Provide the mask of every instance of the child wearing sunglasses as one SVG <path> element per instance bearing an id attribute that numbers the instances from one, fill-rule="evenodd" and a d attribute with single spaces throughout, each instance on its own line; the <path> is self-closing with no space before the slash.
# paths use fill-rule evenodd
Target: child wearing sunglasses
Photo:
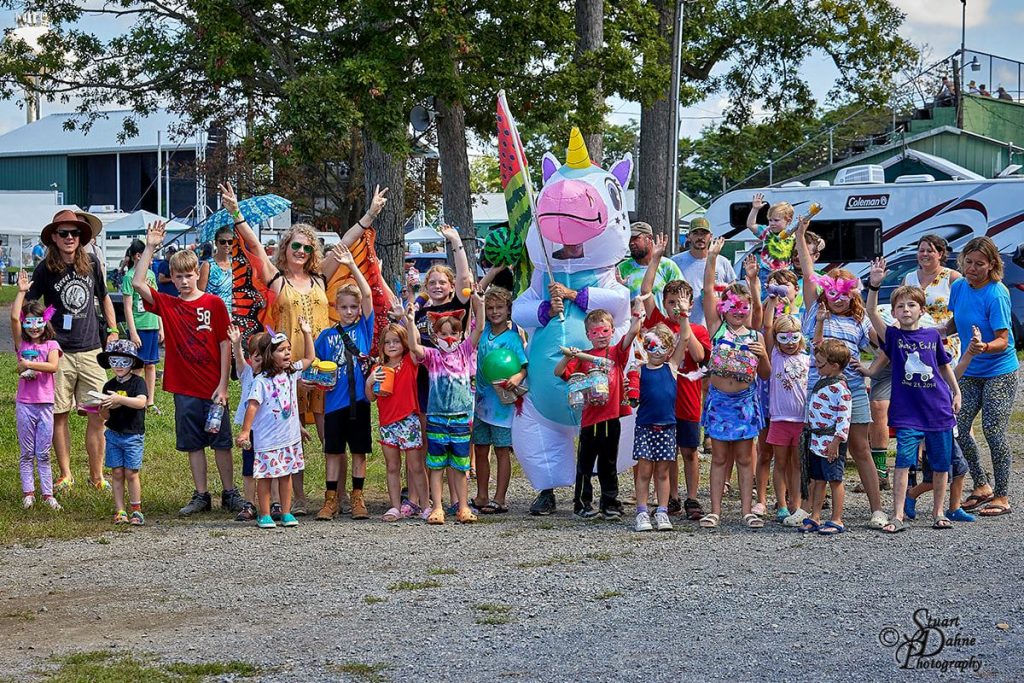
<path id="1" fill-rule="evenodd" d="M 141 482 L 139 476 L 143 458 L 146 405 L 148 398 L 146 381 L 134 372 L 143 368 L 144 363 L 135 344 L 129 340 L 116 340 L 109 343 L 105 352 L 98 354 L 98 361 L 101 367 L 112 370 L 114 377 L 105 384 L 102 392 L 105 396 L 100 405 L 100 415 L 105 421 L 105 466 L 111 469 L 112 488 L 115 511 L 113 523 L 119 525 L 143 526 L 145 522 L 141 507 Z M 127 491 L 131 515 L 125 505 L 125 492 Z"/>
<path id="2" fill-rule="evenodd" d="M 770 423 L 766 441 L 772 448 L 775 462 L 773 484 L 777 499 L 777 519 L 787 526 L 799 526 L 809 514 L 804 510 L 801 492 L 801 465 L 798 452 L 806 411 L 807 384 L 811 358 L 806 352 L 806 343 L 801 330 L 800 322 L 794 315 L 784 314 L 776 317 L 776 307 L 770 299 L 765 308 L 765 343 L 770 356 L 772 372 L 770 377 L 769 406 Z"/>
<path id="3" fill-rule="evenodd" d="M 15 401 L 16 424 L 21 453 L 19 466 L 23 495 L 23 506 L 27 509 L 35 504 L 34 470 L 37 470 L 43 499 L 50 507 L 57 510 L 62 509 L 53 495 L 53 485 L 50 458 L 50 447 L 53 435 L 54 379 L 61 353 L 60 345 L 55 339 L 55 332 L 49 321 L 54 313 L 53 307 L 45 308 L 39 300 L 24 301 L 31 282 L 24 270 L 19 274 L 18 291 L 11 307 L 11 327 L 19 377 Z"/>

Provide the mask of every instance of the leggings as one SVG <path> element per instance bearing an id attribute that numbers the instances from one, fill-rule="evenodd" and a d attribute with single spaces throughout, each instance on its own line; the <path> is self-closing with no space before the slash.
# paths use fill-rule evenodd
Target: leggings
<path id="1" fill-rule="evenodd" d="M 600 510 L 605 510 L 609 505 L 617 503 L 618 492 L 617 461 L 620 433 L 620 423 L 617 418 L 582 428 L 579 441 L 574 501 L 574 513 L 590 506 L 593 498 L 592 477 L 596 461 L 598 477 L 601 487 Z"/>
<path id="2" fill-rule="evenodd" d="M 50 460 L 50 451 L 53 433 L 53 404 L 34 404 L 17 402 L 15 406 L 16 423 L 21 452 L 20 461 L 20 475 L 23 493 L 27 495 L 34 493 L 34 467 L 38 466 L 38 473 L 43 497 L 52 496 L 52 474 Z"/>
<path id="3" fill-rule="evenodd" d="M 959 381 L 963 401 L 958 417 L 958 442 L 968 463 L 974 486 L 979 487 L 990 483 L 990 476 L 981 466 L 979 449 L 975 440 L 970 433 L 970 429 L 978 413 L 982 412 L 982 429 L 990 448 L 994 479 L 993 491 L 996 497 L 1007 497 L 1012 455 L 1006 434 L 1009 425 L 1017 386 L 1017 371 L 993 377 L 964 377 Z"/>

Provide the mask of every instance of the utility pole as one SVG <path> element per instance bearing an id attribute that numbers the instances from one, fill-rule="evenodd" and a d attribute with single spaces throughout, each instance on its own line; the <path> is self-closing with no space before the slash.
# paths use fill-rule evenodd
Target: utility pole
<path id="1" fill-rule="evenodd" d="M 675 14 L 676 20 L 673 34 L 670 99 L 671 103 L 670 127 L 671 139 L 671 185 L 666 204 L 665 233 L 669 236 L 673 250 L 678 246 L 678 191 L 679 171 L 678 166 L 679 144 L 679 123 L 681 60 L 681 48 L 685 9 L 685 0 L 677 0 Z"/>

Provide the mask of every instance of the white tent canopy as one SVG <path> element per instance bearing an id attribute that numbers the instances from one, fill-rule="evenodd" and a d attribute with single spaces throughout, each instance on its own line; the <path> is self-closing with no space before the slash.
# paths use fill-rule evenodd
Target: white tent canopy
<path id="1" fill-rule="evenodd" d="M 165 220 L 156 214 L 142 210 L 138 210 L 124 217 L 104 225 L 104 233 L 108 235 L 140 235 L 144 234 L 148 225 L 159 220 Z M 171 220 L 165 226 L 167 233 L 179 233 L 191 229 L 186 224 Z"/>
<path id="2" fill-rule="evenodd" d="M 34 236 L 38 238 L 43 228 L 52 221 L 55 214 L 63 210 L 81 211 L 77 205 L 34 204 L 18 204 L 6 204 L 0 212 L 0 235 Z"/>
<path id="3" fill-rule="evenodd" d="M 423 227 L 411 231 L 405 234 L 404 240 L 407 244 L 419 242 L 446 242 L 445 238 L 435 229 L 427 227 Z"/>

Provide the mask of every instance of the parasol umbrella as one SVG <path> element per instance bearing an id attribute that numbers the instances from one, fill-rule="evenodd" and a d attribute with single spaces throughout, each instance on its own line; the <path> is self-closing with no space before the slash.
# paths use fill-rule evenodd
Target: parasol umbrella
<path id="1" fill-rule="evenodd" d="M 269 220 L 290 208 L 291 201 L 274 194 L 268 194 L 248 198 L 238 203 L 239 209 L 246 220 L 251 225 L 256 225 L 264 221 Z M 210 216 L 203 225 L 200 233 L 199 242 L 211 241 L 220 227 L 227 226 L 233 226 L 234 220 L 226 209 L 221 209 Z"/>

